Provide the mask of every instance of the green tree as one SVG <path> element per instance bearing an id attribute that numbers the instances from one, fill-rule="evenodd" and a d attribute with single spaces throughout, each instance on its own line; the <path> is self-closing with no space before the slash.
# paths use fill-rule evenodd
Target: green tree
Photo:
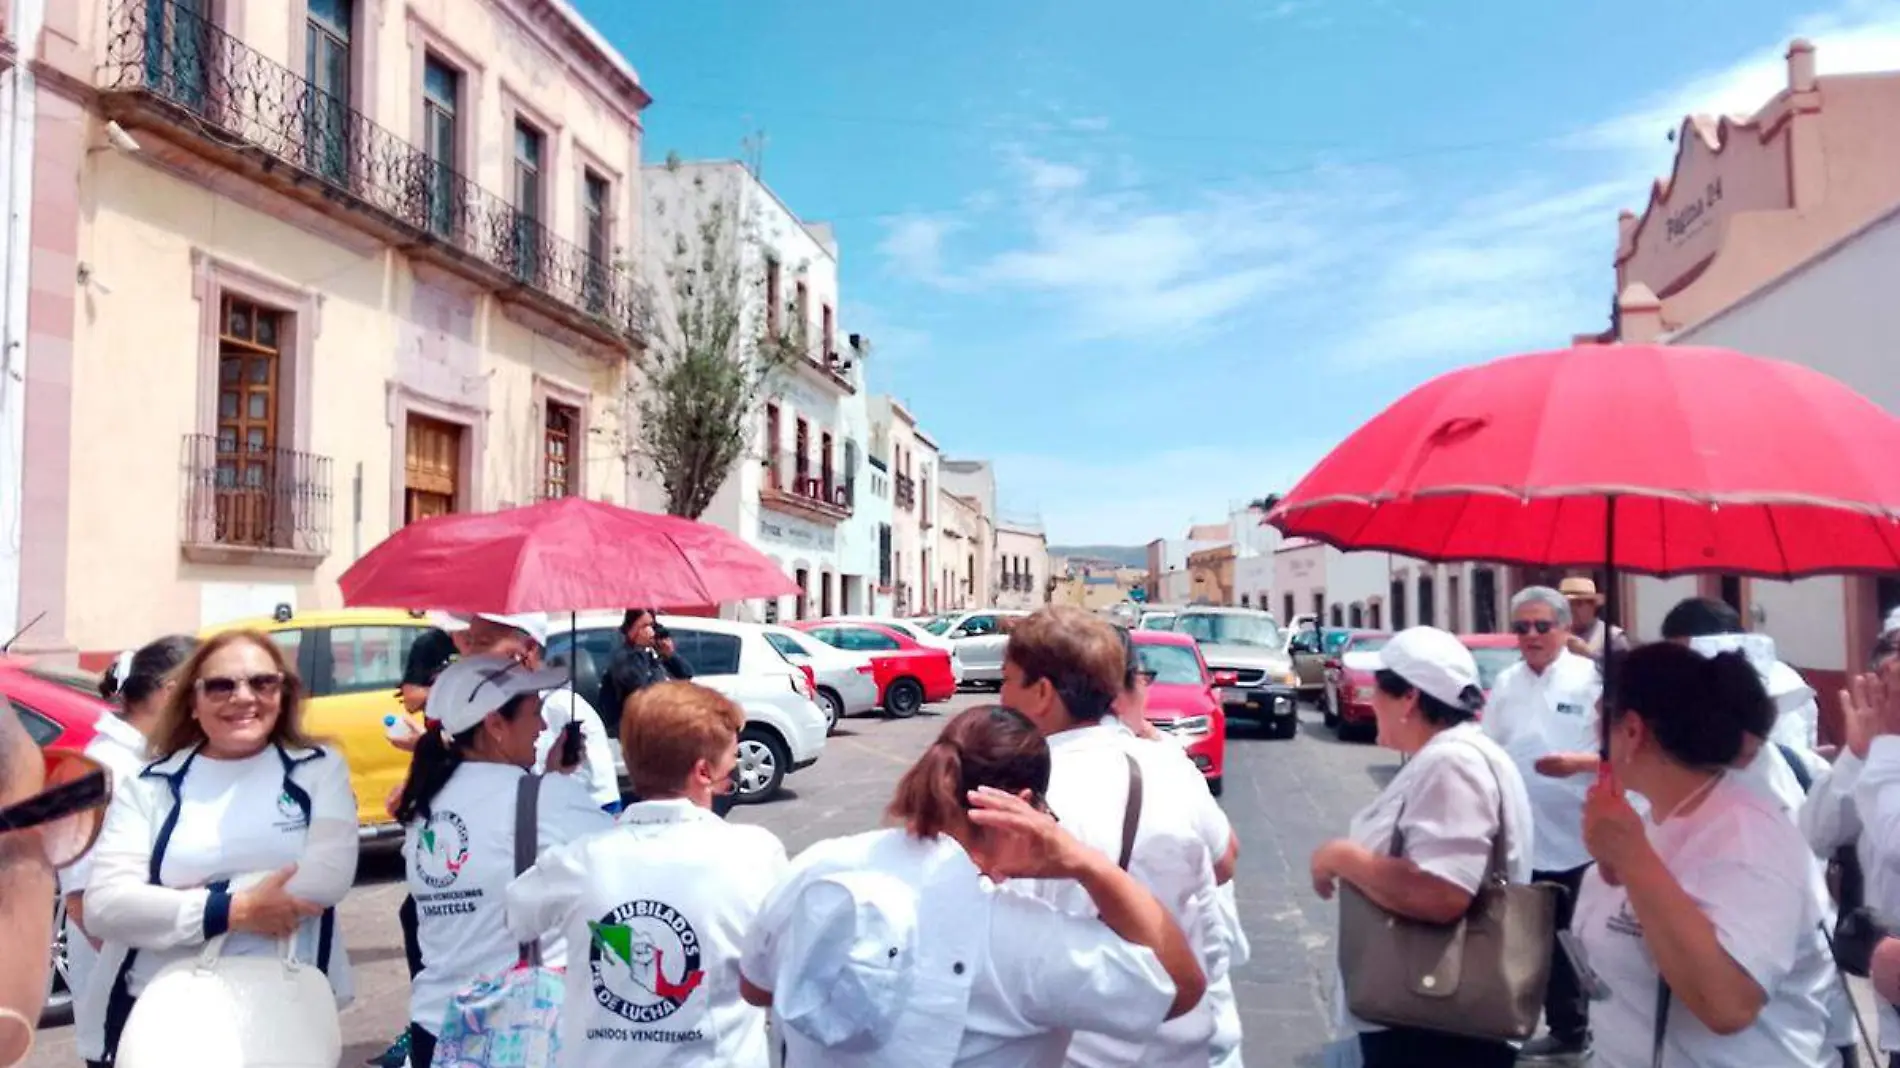
<path id="1" fill-rule="evenodd" d="M 1250 501 L 1248 507 L 1264 511 L 1271 511 L 1282 499 L 1282 495 L 1277 493 L 1271 493 Z"/>
<path id="2" fill-rule="evenodd" d="M 668 243 L 657 300 L 662 304 L 649 347 L 628 385 L 638 425 L 631 437 L 630 457 L 660 481 L 668 513 L 696 519 L 708 508 L 737 465 L 752 452 L 755 418 L 780 369 L 805 356 L 803 330 L 769 331 L 760 242 L 747 210 L 749 178 L 730 188 L 710 188 L 704 174 L 695 174 L 684 197 L 657 206 L 671 225 L 655 238 Z M 679 173 L 678 157 L 668 157 L 668 170 Z M 787 307 L 777 319 L 791 325 Z"/>

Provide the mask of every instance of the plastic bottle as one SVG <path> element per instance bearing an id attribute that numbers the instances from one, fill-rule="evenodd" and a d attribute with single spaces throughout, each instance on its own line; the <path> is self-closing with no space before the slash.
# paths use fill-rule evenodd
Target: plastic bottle
<path id="1" fill-rule="evenodd" d="M 392 743 L 404 744 L 418 737 L 420 732 L 407 717 L 390 714 L 384 718 L 386 736 Z"/>

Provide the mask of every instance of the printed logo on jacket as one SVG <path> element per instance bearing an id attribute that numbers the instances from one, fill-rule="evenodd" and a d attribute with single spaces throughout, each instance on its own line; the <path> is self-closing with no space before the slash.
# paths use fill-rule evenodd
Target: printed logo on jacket
<path id="1" fill-rule="evenodd" d="M 440 892 L 416 895 L 419 915 L 433 917 L 473 913 L 476 908 L 475 901 L 483 896 L 482 889 L 451 890 L 470 857 L 469 834 L 465 823 L 457 814 L 444 810 L 435 810 L 417 832 L 414 861 L 417 875 L 424 884 Z"/>
<path id="2" fill-rule="evenodd" d="M 589 961 L 594 999 L 599 1006 L 638 1027 L 589 1027 L 587 1038 L 642 1042 L 680 1043 L 701 1041 L 703 1033 L 695 1027 L 684 1030 L 655 1027 L 682 1011 L 700 990 L 706 974 L 701 969 L 701 944 L 697 932 L 679 911 L 664 902 L 638 899 L 618 906 L 597 921 L 590 921 Z"/>

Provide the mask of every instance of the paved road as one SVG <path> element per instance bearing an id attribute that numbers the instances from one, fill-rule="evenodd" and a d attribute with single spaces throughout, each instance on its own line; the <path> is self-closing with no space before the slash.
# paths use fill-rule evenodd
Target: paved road
<path id="1" fill-rule="evenodd" d="M 1343 832 L 1350 818 L 1397 768 L 1396 756 L 1373 746 L 1337 743 L 1309 710 L 1300 738 L 1274 742 L 1246 732 L 1231 740 L 1224 803 L 1242 841 L 1237 888 L 1242 919 L 1252 944 L 1252 962 L 1235 976 L 1248 1064 L 1311 1068 L 1330 1033 L 1332 906 L 1315 898 L 1306 877 L 1306 859 L 1319 842 Z M 820 763 L 790 778 L 784 796 L 769 804 L 738 809 L 731 818 L 772 828 L 794 854 L 816 840 L 874 828 L 897 777 L 935 737 L 942 717 L 928 713 L 908 721 L 853 718 L 831 740 Z M 381 1050 L 406 1022 L 408 985 L 395 913 L 403 895 L 400 862 L 392 852 L 365 854 L 359 885 L 343 906 L 343 927 L 356 971 L 358 995 L 343 1017 L 347 1048 L 343 1065 L 357 1065 Z M 69 1027 L 46 1031 L 28 1068 L 67 1068 L 76 1064 Z M 953 711 L 995 698 L 964 694 L 940 709 Z"/>

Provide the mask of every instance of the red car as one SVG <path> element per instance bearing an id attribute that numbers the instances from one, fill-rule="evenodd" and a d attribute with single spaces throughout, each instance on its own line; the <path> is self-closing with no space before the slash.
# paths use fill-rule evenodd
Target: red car
<path id="1" fill-rule="evenodd" d="M 1327 664 L 1326 719 L 1342 740 L 1349 737 L 1370 741 L 1376 736 L 1376 721 L 1372 706 L 1377 650 L 1390 640 L 1390 635 L 1357 638 L 1343 647 L 1336 658 Z M 1472 653 L 1479 670 L 1480 684 L 1487 697 L 1499 673 L 1521 658 L 1514 636 L 1507 634 L 1466 634 L 1458 637 Z"/>
<path id="2" fill-rule="evenodd" d="M 76 752 L 99 759 L 100 748 L 126 744 L 134 752 L 142 750 L 143 738 L 117 718 L 111 705 L 97 696 L 97 676 L 0 655 L 0 710 L 11 703 L 30 736 L 40 748 Z M 66 927 L 63 901 L 56 900 L 50 990 L 42 1016 L 43 1024 L 63 1023 L 71 1012 L 71 997 L 67 974 L 64 937 Z"/>
<path id="3" fill-rule="evenodd" d="M 816 620 L 789 624 L 836 648 L 869 656 L 878 690 L 878 701 L 893 717 L 912 716 L 924 703 L 948 700 L 955 695 L 957 683 L 949 651 L 927 647 L 896 630 L 872 623 L 854 621 Z"/>
<path id="4" fill-rule="evenodd" d="M 1158 729 L 1181 744 L 1204 776 L 1211 792 L 1218 797 L 1223 789 L 1226 731 L 1225 713 L 1214 688 L 1220 683 L 1207 667 L 1196 641 L 1189 635 L 1166 631 L 1137 630 L 1129 632 L 1142 668 L 1154 675 L 1147 692 L 1146 718 Z"/>

